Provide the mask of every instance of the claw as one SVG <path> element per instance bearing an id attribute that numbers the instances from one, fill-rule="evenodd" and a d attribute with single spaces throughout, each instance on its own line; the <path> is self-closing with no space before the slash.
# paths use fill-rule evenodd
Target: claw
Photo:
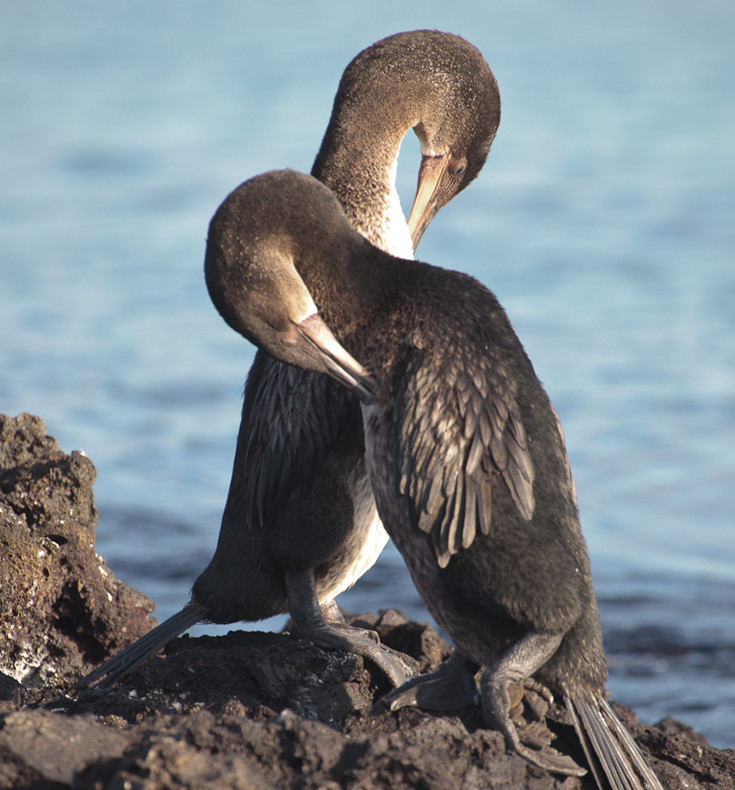
<path id="1" fill-rule="evenodd" d="M 361 636 L 371 640 L 377 645 L 381 645 L 381 641 L 379 635 L 376 631 L 369 629 L 364 629 L 357 626 L 346 624 L 348 623 L 331 622 L 330 625 L 335 629 L 346 632 L 347 634 Z"/>
<path id="2" fill-rule="evenodd" d="M 532 691 L 544 698 L 550 707 L 554 702 L 554 696 L 548 687 L 531 677 L 525 679 L 523 684 L 525 689 Z"/>
<path id="3" fill-rule="evenodd" d="M 552 772 L 570 776 L 581 777 L 587 774 L 587 770 L 579 765 L 570 757 L 561 753 L 549 746 L 545 746 L 539 750 L 529 748 L 519 743 L 514 749 L 519 755 L 523 757 L 529 762 L 545 770 Z"/>

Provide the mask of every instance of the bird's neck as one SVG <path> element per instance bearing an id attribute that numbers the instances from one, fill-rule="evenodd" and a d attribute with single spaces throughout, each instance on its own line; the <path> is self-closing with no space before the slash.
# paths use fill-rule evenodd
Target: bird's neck
<path id="1" fill-rule="evenodd" d="M 401 262 L 372 245 L 353 232 L 332 238 L 326 250 L 304 250 L 295 258 L 297 270 L 323 318 L 339 339 L 358 333 L 363 334 L 363 326 L 373 324 L 392 297 L 386 295 L 394 276 L 390 269 L 393 262 L 400 266 Z"/>
<path id="2" fill-rule="evenodd" d="M 297 267 L 323 318 L 337 338 L 352 355 L 373 373 L 384 377 L 389 376 L 402 346 L 413 342 L 412 320 L 416 303 L 413 285 L 426 280 L 432 267 L 409 260 L 402 260 L 386 254 L 351 234 L 346 251 L 338 246 L 331 246 L 328 256 L 323 254 L 313 259 L 313 266 Z M 433 293 L 432 278 L 428 276 L 429 291 Z M 329 265 L 322 267 L 324 260 Z"/>
<path id="3" fill-rule="evenodd" d="M 413 246 L 395 183 L 400 144 L 406 130 L 394 130 L 377 137 L 375 132 L 367 129 L 359 133 L 342 134 L 341 127 L 329 127 L 311 173 L 330 188 L 339 200 L 352 226 L 373 244 L 385 251 L 402 258 L 413 258 Z"/>

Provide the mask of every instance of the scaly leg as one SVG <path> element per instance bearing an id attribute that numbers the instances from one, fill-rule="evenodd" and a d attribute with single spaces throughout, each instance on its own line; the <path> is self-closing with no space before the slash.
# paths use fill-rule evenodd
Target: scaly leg
<path id="1" fill-rule="evenodd" d="M 481 678 L 481 693 L 483 716 L 486 725 L 498 730 L 504 735 L 507 745 L 530 762 L 547 770 L 567 775 L 582 776 L 587 772 L 570 758 L 550 748 L 542 750 L 531 749 L 523 745 L 509 714 L 511 703 L 508 687 L 515 684 L 524 684 L 558 649 L 562 636 L 543 634 L 531 631 L 514 644 L 492 665 L 483 671 Z"/>
<path id="2" fill-rule="evenodd" d="M 393 651 L 377 643 L 361 629 L 337 627 L 327 622 L 319 605 L 313 571 L 305 572 L 286 572 L 285 577 L 285 585 L 289 611 L 299 636 L 310 641 L 322 648 L 339 650 L 363 656 L 371 661 L 382 670 L 395 686 L 400 685 L 410 673 L 410 668 L 397 651 Z"/>

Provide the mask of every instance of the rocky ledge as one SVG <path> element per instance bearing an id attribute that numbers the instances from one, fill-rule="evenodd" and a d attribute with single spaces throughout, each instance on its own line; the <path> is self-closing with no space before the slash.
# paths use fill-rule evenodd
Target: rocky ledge
<path id="1" fill-rule="evenodd" d="M 63 454 L 38 417 L 0 418 L 0 788 L 269 788 L 449 789 L 454 788 L 562 788 L 569 790 L 592 788 L 591 780 L 551 776 L 506 751 L 500 734 L 483 728 L 478 710 L 469 707 L 451 716 L 406 709 L 392 714 L 375 708 L 375 701 L 387 690 L 384 678 L 361 658 L 319 649 L 284 634 L 233 632 L 224 637 L 182 638 L 113 690 L 69 697 L 71 683 L 153 626 L 151 601 L 117 580 L 94 550 L 95 509 L 91 492 L 96 470 L 83 453 Z M 668 719 L 652 727 L 640 723 L 632 712 L 616 704 L 616 711 L 644 750 L 666 788 L 735 788 L 735 750 L 716 750 L 684 724 Z M 436 667 L 451 650 L 431 626 L 407 621 L 399 612 L 389 611 L 350 618 L 353 623 L 375 629 L 383 642 L 414 657 L 421 671 Z M 559 749 L 583 761 L 563 708 L 542 706 L 529 697 L 518 711 L 519 724 L 542 729 Z"/>

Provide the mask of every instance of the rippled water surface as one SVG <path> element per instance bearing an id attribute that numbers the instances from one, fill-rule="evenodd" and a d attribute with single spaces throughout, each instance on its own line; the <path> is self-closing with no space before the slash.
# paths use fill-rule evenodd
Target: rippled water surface
<path id="1" fill-rule="evenodd" d="M 83 448 L 97 464 L 98 549 L 120 576 L 155 599 L 161 618 L 178 609 L 213 551 L 229 480 L 242 386 L 254 351 L 218 319 L 201 278 L 208 218 L 231 188 L 256 172 L 287 166 L 308 171 L 321 139 L 341 70 L 360 49 L 386 34 L 419 26 L 462 33 L 482 50 L 499 79 L 504 117 L 487 165 L 477 181 L 438 216 L 422 241 L 419 258 L 472 273 L 494 290 L 506 307 L 563 420 L 592 561 L 615 697 L 633 706 L 646 721 L 673 714 L 700 729 L 718 746 L 735 746 L 735 102 L 735 8 L 729 0 L 620 2 L 601 8 L 577 2 L 496 4 L 417 2 L 398 3 L 98 3 L 7 0 L 0 13 L 0 412 L 40 414 L 65 451 Z M 419 619 L 427 617 L 397 554 L 390 550 L 341 603 L 355 611 L 396 605 Z M 398 185 L 408 203 L 418 161 L 418 145 L 410 139 L 402 151 Z"/>

